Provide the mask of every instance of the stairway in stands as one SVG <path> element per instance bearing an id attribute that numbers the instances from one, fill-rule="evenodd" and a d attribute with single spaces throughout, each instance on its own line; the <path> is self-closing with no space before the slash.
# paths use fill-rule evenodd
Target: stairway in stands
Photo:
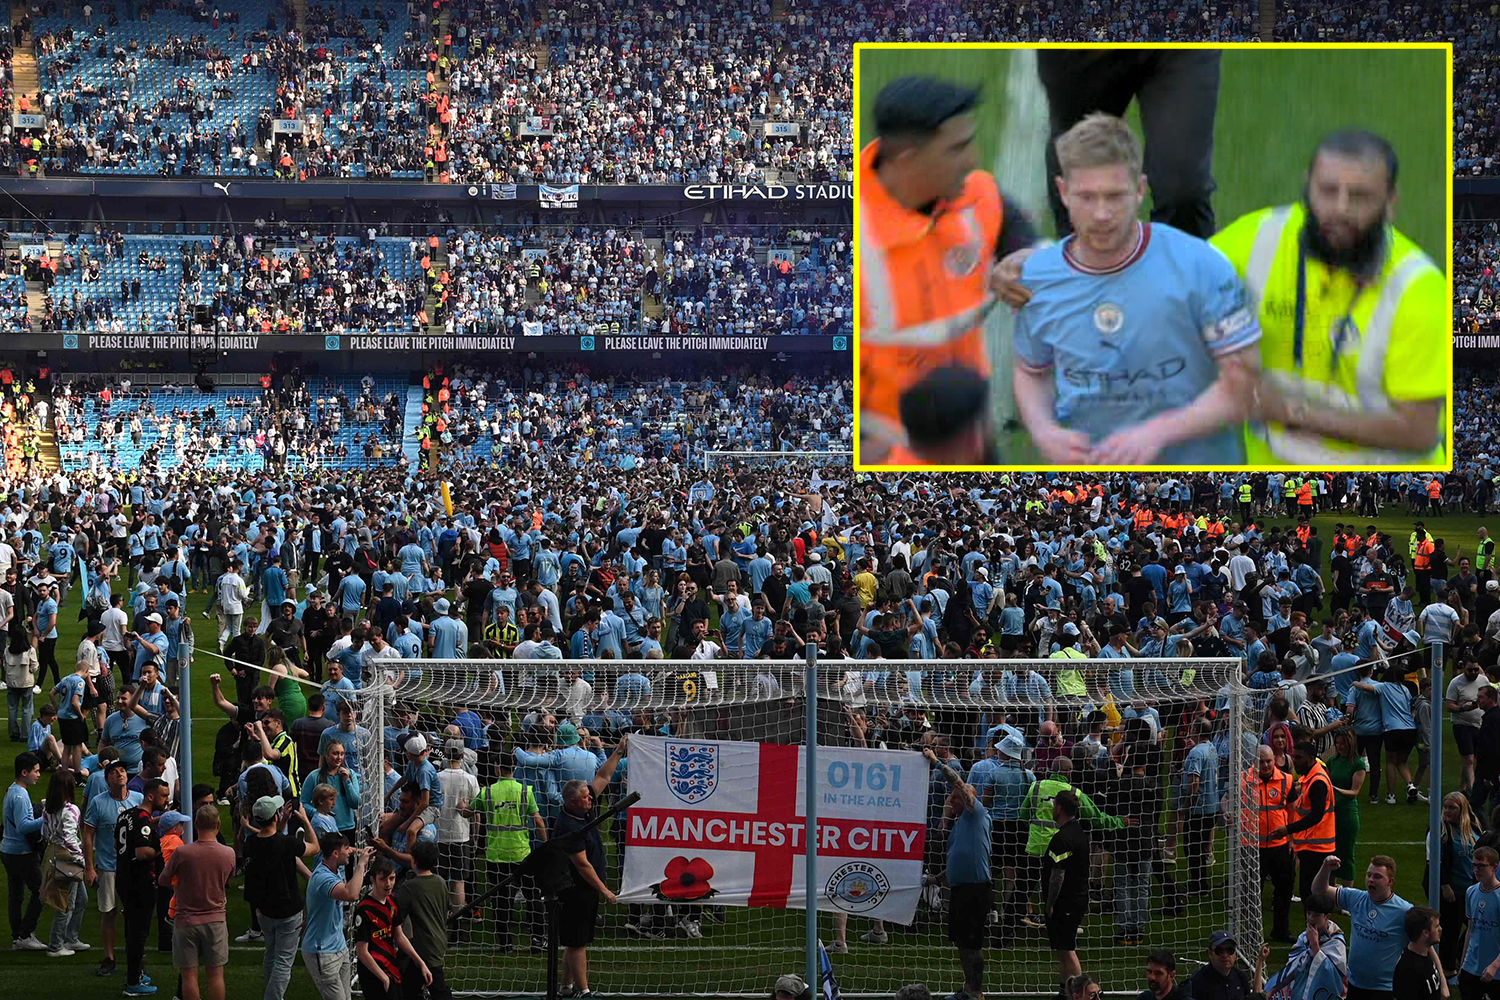
<path id="1" fill-rule="evenodd" d="M 40 114 L 40 93 L 38 65 L 32 49 L 34 39 L 29 34 L 20 45 L 15 48 L 11 64 L 12 78 L 11 95 L 11 106 L 3 110 L 7 112 L 19 112 L 19 97 L 24 93 L 31 101 L 30 112 Z M 18 3 L 11 6 L 11 16 L 12 36 L 26 13 L 27 5 Z M 45 176 L 45 169 L 39 169 L 37 177 Z"/>
<path id="2" fill-rule="evenodd" d="M 402 449 L 410 468 L 416 468 L 421 456 L 420 441 L 416 435 L 422 424 L 422 407 L 424 400 L 424 391 L 419 380 L 408 388 L 407 402 L 404 416 Z"/>
<path id="3" fill-rule="evenodd" d="M 61 467 L 60 452 L 54 432 L 50 429 L 45 429 L 37 433 L 38 446 L 38 464 L 43 474 L 50 476 Z"/>

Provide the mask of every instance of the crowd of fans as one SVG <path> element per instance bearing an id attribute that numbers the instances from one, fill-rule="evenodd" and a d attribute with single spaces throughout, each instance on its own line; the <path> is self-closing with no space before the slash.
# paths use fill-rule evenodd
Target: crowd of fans
<path id="1" fill-rule="evenodd" d="M 583 365 L 527 366 L 518 372 L 492 373 L 461 366 L 439 382 L 445 461 L 457 464 L 494 462 L 524 469 L 540 469 L 561 459 L 580 469 L 596 465 L 630 470 L 663 460 L 699 466 L 704 451 L 849 451 L 851 380 L 802 376 L 777 378 L 751 370 L 728 370 L 719 376 L 681 381 L 668 377 L 634 376 L 592 377 Z"/>
<path id="2" fill-rule="evenodd" d="M 404 405 L 392 392 L 381 398 L 374 390 L 374 380 L 367 377 L 356 389 L 326 377 L 319 386 L 266 384 L 254 393 L 212 392 L 200 403 L 201 391 L 184 378 L 184 385 L 134 386 L 130 379 L 90 378 L 68 380 L 54 396 L 54 425 L 65 468 L 97 475 L 108 469 L 130 466 L 155 476 L 169 469 L 216 470 L 251 468 L 285 469 L 289 463 L 301 467 L 340 467 L 355 464 L 404 461 L 401 452 Z M 171 400 L 158 408 L 157 398 Z M 353 427 L 352 437 L 340 431 Z"/>
<path id="3" fill-rule="evenodd" d="M 1170 0 L 1135 0 L 1124 4 L 912 2 L 841 3 L 819 0 L 789 3 L 778 19 L 764 0 L 754 8 L 682 7 L 659 0 L 645 5 L 601 0 L 579 7 L 459 4 L 452 9 L 447 42 L 434 45 L 427 4 L 310 7 L 306 38 L 296 32 L 290 9 L 269 4 L 230 10 L 179 0 L 134 6 L 128 21 L 112 3 L 80 25 L 45 10 L 33 41 L 41 72 L 41 93 L 16 96 L 49 120 L 44 130 L 5 131 L 12 168 L 63 171 L 111 169 L 148 173 L 242 173 L 286 176 L 405 177 L 510 183 L 662 183 L 762 181 L 768 174 L 808 181 L 847 178 L 852 162 L 850 47 L 856 41 L 975 41 L 992 39 L 1165 40 L 1247 41 L 1259 32 L 1259 5 L 1240 1 L 1189 8 Z M 1275 37 L 1300 40 L 1448 40 L 1456 43 L 1456 167 L 1465 176 L 1493 173 L 1498 122 L 1484 97 L 1497 89 L 1496 17 L 1477 0 L 1441 5 L 1360 5 L 1311 0 L 1277 5 Z M 180 34 L 158 42 L 139 33 L 146 17 L 164 18 Z M 272 116 L 301 115 L 304 134 L 272 137 Z M 792 122 L 792 135 L 767 135 L 763 122 Z"/>
<path id="4" fill-rule="evenodd" d="M 1500 263 L 1500 227 L 1492 221 L 1455 226 L 1454 232 L 1453 264 L 1454 270 L 1454 306 L 1455 334 L 1493 334 L 1495 330 L 1497 293 L 1500 289 L 1497 267 Z"/>
<path id="5" fill-rule="evenodd" d="M 857 745 L 920 746 L 935 756 L 935 788 L 956 768 L 994 811 L 1000 933 L 1014 946 L 1044 919 L 1032 859 L 1055 825 L 1049 802 L 1075 792 L 1115 865 L 1100 874 L 1121 944 L 1144 942 L 1181 906 L 1206 898 L 1218 839 L 1267 835 L 1221 828 L 1217 818 L 1251 764 L 1316 787 L 1323 779 L 1379 809 L 1419 798 L 1426 673 L 1405 653 L 1441 637 L 1467 672 L 1444 693 L 1478 715 L 1450 837 L 1455 858 L 1477 858 L 1500 750 L 1500 711 L 1483 673 L 1496 668 L 1500 595 L 1482 532 L 1474 555 L 1451 558 L 1417 526 L 1408 540 L 1365 529 L 1366 517 L 1419 498 L 1429 524 L 1455 503 L 1484 508 L 1489 482 L 1476 475 L 999 476 L 826 479 L 807 459 L 721 465 L 705 475 L 671 454 L 617 466 L 591 460 L 576 427 L 615 395 L 570 373 L 535 372 L 515 389 L 473 372 L 455 372 L 433 397 L 460 420 L 492 408 L 550 438 L 551 460 L 450 466 L 444 495 L 410 470 L 363 470 L 333 483 L 284 470 L 201 479 L 191 467 L 154 476 L 113 469 L 13 481 L 3 554 L 26 674 L 10 687 L 16 733 L 32 731 L 41 762 L 97 785 L 83 808 L 86 871 L 101 871 L 116 839 L 102 834 L 136 779 L 153 829 L 219 795 L 254 829 L 273 827 L 294 780 L 314 834 L 371 827 L 369 843 L 413 884 L 434 869 L 456 904 L 507 869 L 479 866 L 446 816 L 503 780 L 530 787 L 546 829 L 565 828 L 583 782 L 617 791 L 616 764 L 635 730 L 727 738 L 757 725 L 755 707 L 798 695 L 794 661 L 817 642 L 835 712 L 828 739 Z M 173 788 L 162 746 L 172 738 L 176 665 L 221 647 L 231 659 L 213 700 L 232 720 L 207 790 Z M 326 960 L 353 945 L 312 930 L 349 851 L 345 841 L 320 838 L 324 867 L 291 893 L 308 910 L 307 971 L 328 997 Z M 713 916 L 699 906 L 605 911 L 608 927 L 650 937 L 712 934 Z M 691 385 L 694 401 L 770 417 L 817 386 L 775 388 L 737 375 L 738 395 Z M 283 970 L 296 944 L 257 888 L 270 860 L 231 836 L 246 863 L 268 966 Z M 379 676 L 397 684 L 399 702 L 385 734 L 359 736 L 359 688 Z M 142 943 L 127 931 L 143 914 L 123 865 L 108 887 L 124 908 L 129 983 L 140 985 Z M 60 662 L 52 625 L 76 604 L 99 642 Z M 490 927 L 443 909 L 422 960 Z M 18 946 L 40 948 L 19 862 L 9 866 Z M 1305 902 L 1331 848 L 1293 831 Z M 1229 681 L 1250 691 L 1249 747 L 1229 745 Z M 1367 860 L 1347 811 L 1328 822 L 1355 881 Z M 929 814 L 930 874 L 941 882 L 944 839 L 956 835 L 939 808 Z M 901 931 L 877 925 L 855 944 L 838 924 L 830 953 L 887 942 Z M 1280 870 L 1264 870 L 1277 887 L 1271 937 L 1291 938 Z M 1214 655 L 1240 658 L 1235 676 L 1186 674 Z M 618 883 L 618 851 L 599 847 L 601 896 Z M 1351 942 L 1350 973 L 1378 990 L 1380 973 Z M 1460 898 L 1480 879 L 1471 865 L 1444 865 Z M 1320 824 L 1333 802 L 1299 793 L 1296 808 Z M 708 660 L 745 657 L 765 666 L 722 669 L 705 688 Z M 524 940 L 534 915 L 487 915 Z M 543 392 L 575 425 L 567 427 L 521 392 Z M 1305 518 L 1315 512 L 1341 515 L 1346 526 L 1320 533 Z M 448 768 L 473 777 L 441 779 L 426 759 L 439 746 Z M 1121 660 L 1114 670 L 1070 667 L 1083 654 Z M 974 664 L 892 667 L 888 660 L 971 659 Z M 190 640 L 196 613 L 219 615 L 217 629 Z M 1448 905 L 1442 935 L 1457 940 L 1465 915 Z M 407 670 L 402 659 L 491 661 Z M 1182 667 L 1131 668 L 1136 656 L 1182 660 Z M 77 952 L 63 915 L 52 952 Z M 939 893 L 923 895 L 932 920 L 953 904 Z M 1049 665 L 1013 670 L 1004 661 L 1035 654 Z M 32 729 L 34 682 L 49 703 Z M 567 658 L 555 671 L 507 661 Z M 114 939 L 105 936 L 102 972 L 113 971 Z M 646 383 L 635 399 L 648 407 L 660 388 Z"/>
<path id="6" fill-rule="evenodd" d="M 852 247 L 846 232 L 833 227 L 655 229 L 653 239 L 625 226 L 505 228 L 485 231 L 448 229 L 445 264 L 431 258 L 438 240 L 337 237 L 324 233 L 272 234 L 259 229 L 210 237 L 138 240 L 127 250 L 124 233 L 95 226 L 93 234 L 66 237 L 57 256 L 8 262 L 17 273 L 0 283 L 0 312 L 27 329 L 26 278 L 42 283 L 46 328 L 98 332 L 168 331 L 289 333 L 428 329 L 432 323 L 455 335 L 852 335 Z M 436 306 L 429 318 L 428 292 Z"/>

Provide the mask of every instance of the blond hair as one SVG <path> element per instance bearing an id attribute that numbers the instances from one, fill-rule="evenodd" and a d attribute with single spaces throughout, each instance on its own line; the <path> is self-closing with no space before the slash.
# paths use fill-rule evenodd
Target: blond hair
<path id="1" fill-rule="evenodd" d="M 1122 165 L 1127 167 L 1134 176 L 1142 172 L 1143 156 L 1141 144 L 1123 118 L 1096 111 L 1084 117 L 1055 140 L 1055 149 L 1062 173 L 1066 175 L 1074 170 Z"/>

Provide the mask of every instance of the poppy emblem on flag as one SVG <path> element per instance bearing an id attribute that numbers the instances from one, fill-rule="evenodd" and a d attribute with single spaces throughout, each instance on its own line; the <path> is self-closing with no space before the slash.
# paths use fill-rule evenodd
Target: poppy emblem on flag
<path id="1" fill-rule="evenodd" d="M 710 797 L 716 788 L 719 762 L 718 746 L 714 744 L 667 741 L 665 754 L 667 786 L 674 796 L 690 805 L 699 803 Z"/>

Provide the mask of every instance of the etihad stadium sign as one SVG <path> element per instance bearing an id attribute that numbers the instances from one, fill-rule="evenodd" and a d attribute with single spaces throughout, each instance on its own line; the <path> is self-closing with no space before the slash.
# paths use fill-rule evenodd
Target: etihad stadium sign
<path id="1" fill-rule="evenodd" d="M 775 184 L 695 184 L 684 187 L 683 196 L 690 200 L 735 201 L 744 200 L 853 200 L 852 182 L 821 182 L 815 183 Z"/>

